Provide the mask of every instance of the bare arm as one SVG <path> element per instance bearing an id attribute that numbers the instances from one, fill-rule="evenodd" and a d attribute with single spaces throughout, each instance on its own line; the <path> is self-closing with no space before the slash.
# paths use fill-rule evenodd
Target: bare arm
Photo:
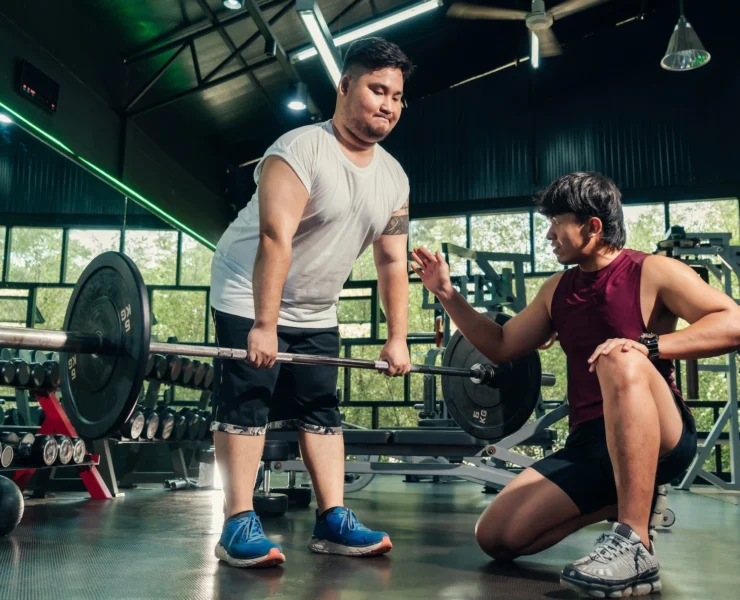
<path id="1" fill-rule="evenodd" d="M 260 239 L 254 267 L 253 284 L 256 317 L 255 327 L 269 329 L 276 328 L 283 288 L 291 263 L 293 238 L 308 200 L 308 191 L 291 167 L 282 159 L 273 156 L 267 158 L 263 166 L 259 184 L 260 222 Z"/>
<path id="2" fill-rule="evenodd" d="M 377 270 L 379 291 L 382 303 L 385 309 L 388 325 L 388 340 L 397 339 L 406 340 L 408 324 L 408 306 L 409 298 L 407 253 L 409 221 L 408 201 L 404 206 L 393 214 L 381 236 L 374 242 L 373 249 L 374 259 Z"/>
<path id="3" fill-rule="evenodd" d="M 557 274 L 549 278 L 543 285 L 533 302 L 507 322 L 503 327 L 493 322 L 471 307 L 465 300 L 452 286 L 449 279 L 449 269 L 441 254 L 437 252 L 436 256 L 423 249 L 416 249 L 413 256 L 415 261 L 421 266 L 421 270 L 414 268 L 427 288 L 436 295 L 450 317 L 464 336 L 493 363 L 500 363 L 510 361 L 534 351 L 549 339 L 553 331 L 553 327 L 550 316 L 550 306 L 553 293 L 562 274 Z"/>
<path id="4" fill-rule="evenodd" d="M 733 299 L 704 282 L 693 269 L 676 259 L 659 256 L 650 256 L 645 261 L 643 267 L 643 280 L 655 290 L 658 302 L 674 315 L 687 321 L 690 326 L 680 331 L 660 336 L 659 349 L 661 358 L 670 359 L 695 359 L 716 356 L 735 350 L 740 346 L 740 309 Z"/>

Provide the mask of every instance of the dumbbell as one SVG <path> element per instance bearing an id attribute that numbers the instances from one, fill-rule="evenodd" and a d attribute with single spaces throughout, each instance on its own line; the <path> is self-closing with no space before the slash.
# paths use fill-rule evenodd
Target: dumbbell
<path id="1" fill-rule="evenodd" d="M 192 382 L 195 370 L 195 366 L 191 360 L 187 358 L 182 358 L 182 366 L 179 378 L 178 379 L 178 383 L 183 386 L 189 386 Z"/>
<path id="2" fill-rule="evenodd" d="M 15 367 L 15 376 L 11 384 L 12 386 L 21 387 L 27 387 L 31 378 L 31 367 L 27 362 L 21 359 L 14 359 L 11 361 Z"/>
<path id="3" fill-rule="evenodd" d="M 13 460 L 14 456 L 14 448 L 10 445 L 0 442 L 0 467 L 5 468 L 10 466 Z"/>
<path id="4" fill-rule="evenodd" d="M 261 516 L 271 516 L 275 517 L 282 516 L 288 509 L 289 500 L 287 495 L 283 494 L 276 494 L 271 492 L 271 470 L 273 462 L 285 460 L 290 454 L 290 448 L 287 442 L 267 440 L 264 446 L 262 458 L 263 464 L 263 472 L 262 489 L 253 493 L 253 504 L 255 512 Z"/>
<path id="5" fill-rule="evenodd" d="M 145 427 L 145 417 L 142 411 L 136 408 L 121 429 L 120 434 L 124 437 L 133 440 L 139 439 Z"/>
<path id="6" fill-rule="evenodd" d="M 69 438 L 72 444 L 73 450 L 72 459 L 73 463 L 78 464 L 83 462 L 87 453 L 85 442 L 79 438 Z"/>
<path id="7" fill-rule="evenodd" d="M 206 365 L 197 360 L 193 360 L 192 363 L 194 367 L 194 371 L 193 378 L 191 383 L 194 388 L 201 388 L 206 374 Z"/>
<path id="8" fill-rule="evenodd" d="M 19 426 L 24 424 L 21 420 L 20 411 L 16 408 L 10 408 L 5 412 L 5 416 L 4 420 L 8 425 Z"/>
<path id="9" fill-rule="evenodd" d="M 4 361 L 8 361 L 12 360 L 13 357 L 14 359 L 14 350 L 7 348 L 4 348 L 0 349 L 0 360 Z"/>
<path id="10" fill-rule="evenodd" d="M 145 408 L 143 412 L 145 419 L 144 431 L 143 429 L 145 439 L 150 440 L 154 439 L 156 437 L 159 427 L 159 421 L 160 421 L 158 413 L 153 408 Z"/>
<path id="11" fill-rule="evenodd" d="M 183 359 L 181 356 L 169 355 L 167 358 L 167 367 L 165 375 L 166 380 L 173 383 L 177 382 L 180 375 L 182 369 Z"/>
<path id="12" fill-rule="evenodd" d="M 35 363 L 30 366 L 31 370 L 31 380 L 30 387 L 34 389 L 54 389 L 58 388 L 61 382 L 60 370 L 57 362 L 51 361 L 47 361 L 43 363 Z"/>
<path id="13" fill-rule="evenodd" d="M 161 381 L 167 371 L 168 363 L 167 358 L 160 354 L 150 354 L 147 365 L 147 377 Z"/>
<path id="14" fill-rule="evenodd" d="M 159 422 L 156 436 L 158 439 L 167 440 L 172 436 L 175 425 L 175 417 L 168 408 L 163 408 L 158 412 Z"/>
<path id="15" fill-rule="evenodd" d="M 192 440 L 197 440 L 201 425 L 202 419 L 198 413 L 190 408 L 184 407 L 179 413 L 185 417 L 186 427 L 185 438 Z"/>
<path id="16" fill-rule="evenodd" d="M 204 379 L 201 386 L 201 389 L 210 390 L 212 386 L 215 373 L 213 367 L 209 364 L 205 362 L 205 374 Z"/>
<path id="17" fill-rule="evenodd" d="M 16 366 L 10 361 L 6 360 L 2 360 L 0 363 L 0 384 L 4 386 L 12 386 L 15 378 L 16 372 Z"/>
<path id="18" fill-rule="evenodd" d="M 209 431 L 212 420 L 212 415 L 209 411 L 201 411 L 200 416 L 201 417 L 200 426 L 198 432 L 198 439 L 203 440 L 206 438 Z"/>
<path id="19" fill-rule="evenodd" d="M 43 363 L 49 361 L 51 354 L 41 350 L 34 350 L 31 355 L 34 363 Z"/>
<path id="20" fill-rule="evenodd" d="M 58 361 L 50 360 L 43 363 L 43 365 L 46 371 L 46 382 L 47 388 L 56 389 L 61 385 L 61 373 Z"/>
<path id="21" fill-rule="evenodd" d="M 70 438 L 64 435 L 55 435 L 54 438 L 56 440 L 58 447 L 58 454 L 56 462 L 61 465 L 67 465 L 73 460 L 74 452 L 74 446 Z"/>
<path id="22" fill-rule="evenodd" d="M 5 420 L 5 413 L 0 406 L 0 427 L 4 424 Z"/>
<path id="23" fill-rule="evenodd" d="M 185 438 L 188 428 L 188 423 L 186 417 L 182 412 L 178 413 L 174 413 L 171 409 L 169 409 L 174 419 L 174 425 L 173 430 L 174 438 L 179 441 Z"/>

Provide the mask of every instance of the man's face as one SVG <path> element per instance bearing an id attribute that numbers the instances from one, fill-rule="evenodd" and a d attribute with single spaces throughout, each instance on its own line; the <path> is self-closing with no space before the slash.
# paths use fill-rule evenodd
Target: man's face
<path id="1" fill-rule="evenodd" d="M 578 264 L 588 257 L 595 246 L 596 236 L 590 235 L 594 227 L 600 228 L 600 220 L 593 217 L 580 224 L 575 214 L 571 213 L 564 213 L 550 218 L 550 225 L 546 237 L 550 241 L 553 251 L 558 262 L 565 265 Z"/>
<path id="2" fill-rule="evenodd" d="M 356 71 L 347 75 L 340 85 L 340 93 L 345 94 L 345 111 L 346 125 L 355 136 L 367 143 L 375 143 L 384 140 L 391 132 L 401 115 L 404 82 L 402 72 L 396 68 L 387 68 L 371 72 Z"/>

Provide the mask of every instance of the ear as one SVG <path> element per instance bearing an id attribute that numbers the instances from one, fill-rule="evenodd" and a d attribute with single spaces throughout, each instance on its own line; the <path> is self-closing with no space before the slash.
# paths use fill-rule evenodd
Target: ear
<path id="1" fill-rule="evenodd" d="M 601 220 L 597 217 L 590 217 L 588 221 L 588 232 L 590 238 L 603 233 L 603 224 Z"/>
<path id="2" fill-rule="evenodd" d="M 349 88 L 351 80 L 351 75 L 346 74 L 340 79 L 339 90 L 343 95 L 347 95 Z"/>

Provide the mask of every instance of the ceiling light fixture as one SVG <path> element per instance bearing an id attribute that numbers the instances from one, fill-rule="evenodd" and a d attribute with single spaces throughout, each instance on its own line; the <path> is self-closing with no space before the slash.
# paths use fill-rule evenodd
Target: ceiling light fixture
<path id="1" fill-rule="evenodd" d="M 711 59 L 710 53 L 706 51 L 697 34 L 684 15 L 684 0 L 680 0 L 680 17 L 669 42 L 665 55 L 661 61 L 661 66 L 668 71 L 689 71 L 706 65 Z"/>
<path id="2" fill-rule="evenodd" d="M 350 30 L 334 39 L 334 44 L 338 47 L 346 44 L 411 18 L 430 11 L 442 6 L 442 0 L 423 0 L 423 1 L 403 9 L 391 13 Z M 291 61 L 298 62 L 317 55 L 317 51 L 315 47 L 308 47 L 295 52 L 291 57 Z"/>
<path id="3" fill-rule="evenodd" d="M 243 1 L 241 0 L 223 0 L 223 4 L 227 9 L 236 10 L 243 8 Z"/>
<path id="4" fill-rule="evenodd" d="M 295 92 L 286 106 L 292 110 L 297 111 L 301 111 L 307 109 L 307 98 L 308 94 L 307 85 L 303 82 L 298 82 L 295 88 Z"/>
<path id="5" fill-rule="evenodd" d="M 341 75 L 340 65 L 341 61 L 340 57 L 323 16 L 318 6 L 314 0 L 296 0 L 296 9 L 314 45 L 314 52 L 318 51 L 321 60 L 334 86 L 338 86 Z"/>

